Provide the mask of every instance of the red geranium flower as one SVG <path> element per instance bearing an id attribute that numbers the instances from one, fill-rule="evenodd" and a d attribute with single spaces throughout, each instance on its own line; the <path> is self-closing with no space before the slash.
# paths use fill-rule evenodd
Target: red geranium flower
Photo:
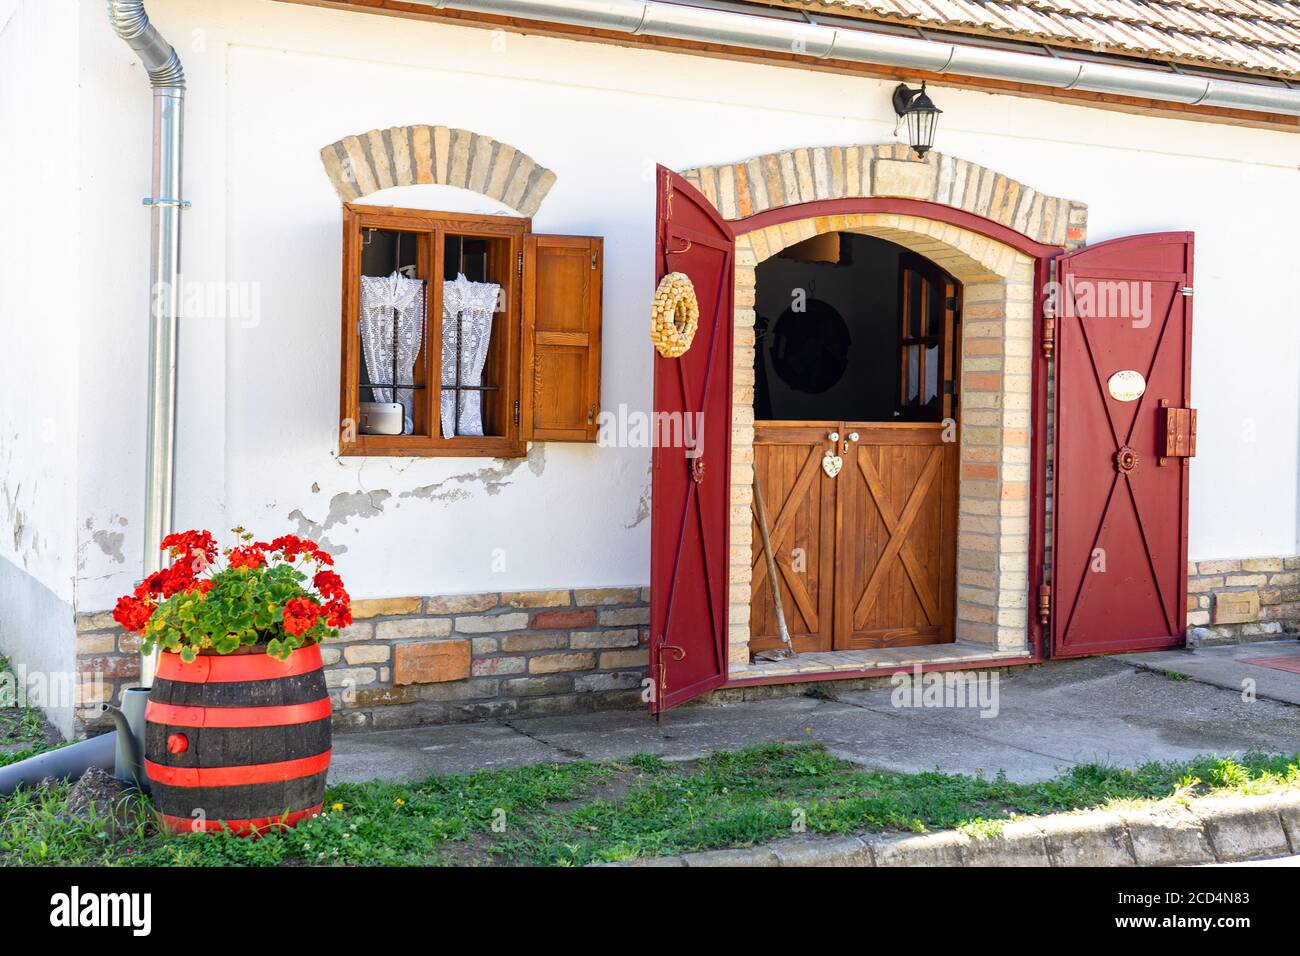
<path id="1" fill-rule="evenodd" d="M 331 628 L 344 628 L 352 624 L 352 616 L 345 591 L 342 600 L 332 601 L 325 606 L 326 622 Z"/>
<path id="2" fill-rule="evenodd" d="M 192 557 L 196 554 L 201 554 L 210 562 L 216 559 L 218 547 L 212 532 L 192 530 L 170 534 L 164 538 L 161 544 L 161 549 L 168 550 L 175 556 Z"/>
<path id="3" fill-rule="evenodd" d="M 284 630 L 293 635 L 299 635 L 309 629 L 316 624 L 322 613 L 321 606 L 308 598 L 296 597 L 287 601 L 283 614 Z"/>
<path id="4" fill-rule="evenodd" d="M 170 567 L 152 573 L 135 589 L 134 596 L 138 599 L 160 596 L 164 599 L 183 591 L 191 590 L 196 585 L 196 575 L 190 563 L 186 560 L 177 562 Z"/>
<path id="5" fill-rule="evenodd" d="M 254 546 L 233 548 L 228 557 L 228 562 L 231 568 L 242 568 L 253 569 L 264 566 L 266 562 L 265 555 Z"/>
<path id="6" fill-rule="evenodd" d="M 343 581 L 334 571 L 321 570 L 313 578 L 313 584 L 322 595 L 328 598 L 336 598 L 345 593 Z"/>
<path id="7" fill-rule="evenodd" d="M 210 648 L 238 628 L 240 645 L 266 643 L 270 654 L 282 659 L 304 643 L 321 639 L 326 631 L 352 624 L 349 595 L 340 576 L 332 571 L 333 558 L 313 540 L 290 534 L 263 542 L 241 528 L 234 529 L 239 538 L 224 553 L 228 559 L 220 567 L 214 562 L 221 552 L 212 533 L 193 529 L 168 535 L 161 546 L 172 557 L 171 565 L 150 574 L 129 593 L 118 600 L 112 616 L 125 630 L 143 634 L 146 653 L 159 646 L 171 652 Z M 261 621 L 256 631 L 249 633 L 246 624 L 250 608 Z M 195 601 L 207 599 L 202 615 L 196 612 Z M 308 572 L 305 562 L 315 564 Z"/>
<path id="8" fill-rule="evenodd" d="M 130 596 L 122 596 L 118 601 L 113 613 L 113 618 L 128 632 L 141 632 L 157 607 L 153 602 Z"/>
<path id="9" fill-rule="evenodd" d="M 302 540 L 295 535 L 285 535 L 273 539 L 269 544 L 270 550 L 288 553 L 296 550 Z"/>

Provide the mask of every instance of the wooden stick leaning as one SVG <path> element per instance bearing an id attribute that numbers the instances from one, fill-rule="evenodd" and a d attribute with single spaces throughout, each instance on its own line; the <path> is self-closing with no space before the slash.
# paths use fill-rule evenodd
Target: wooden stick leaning
<path id="1" fill-rule="evenodd" d="M 761 659 L 783 659 L 795 656 L 796 652 L 789 633 L 783 609 L 783 604 L 775 557 L 772 550 L 764 504 L 756 471 L 753 482 L 753 491 L 756 517 L 764 553 L 770 589 L 772 594 L 779 635 L 784 645 L 780 652 L 765 652 L 755 656 Z"/>

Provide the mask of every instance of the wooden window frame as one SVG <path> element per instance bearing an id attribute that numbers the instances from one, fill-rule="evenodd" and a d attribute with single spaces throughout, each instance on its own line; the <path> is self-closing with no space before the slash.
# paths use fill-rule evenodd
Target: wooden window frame
<path id="1" fill-rule="evenodd" d="M 527 443 L 520 428 L 520 375 L 523 347 L 522 268 L 525 237 L 531 233 L 531 218 L 470 215 L 350 203 L 343 206 L 342 328 L 339 455 L 344 456 L 464 457 L 523 458 Z M 372 435 L 359 432 L 362 349 L 359 328 L 363 231 L 371 228 L 419 235 L 419 275 L 426 280 L 426 312 L 421 361 L 417 362 L 415 381 L 426 386 L 414 393 L 423 410 L 415 419 L 426 423 L 424 435 Z M 493 322 L 493 351 L 485 377 L 496 378 L 495 409 L 506 423 L 502 435 L 442 437 L 438 419 L 441 405 L 442 284 L 446 235 L 505 240 L 499 261 L 507 274 L 500 284 L 505 294 L 505 308 Z"/>

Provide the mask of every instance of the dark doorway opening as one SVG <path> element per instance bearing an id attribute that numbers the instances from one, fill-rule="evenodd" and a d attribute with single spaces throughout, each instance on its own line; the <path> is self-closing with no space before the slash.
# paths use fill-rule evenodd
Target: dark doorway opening
<path id="1" fill-rule="evenodd" d="M 931 262 L 894 243 L 857 233 L 827 233 L 793 246 L 757 266 L 756 303 L 755 419 L 762 421 L 939 421 L 953 414 L 955 402 L 952 346 L 958 314 L 958 283 Z"/>

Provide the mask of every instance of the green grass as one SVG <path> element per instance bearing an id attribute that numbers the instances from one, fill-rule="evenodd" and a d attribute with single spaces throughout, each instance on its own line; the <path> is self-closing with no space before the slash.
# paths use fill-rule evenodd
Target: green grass
<path id="1" fill-rule="evenodd" d="M 5 678 L 9 671 L 9 663 L 7 658 L 0 656 L 0 767 L 49 749 L 56 736 L 46 724 L 38 710 L 20 706 L 15 697 L 15 682 Z"/>
<path id="2" fill-rule="evenodd" d="M 1300 756 L 1249 755 L 1237 761 L 1206 757 L 1189 762 L 1151 764 L 1132 770 L 1085 765 L 1049 782 L 1017 784 L 998 777 L 870 772 L 832 756 L 818 745 L 769 744 L 714 755 L 691 766 L 673 765 L 647 754 L 616 763 L 576 763 L 436 776 L 417 784 L 377 783 L 332 787 L 323 816 L 291 830 L 252 840 L 206 835 L 174 837 L 157 834 L 143 808 L 126 821 L 125 832 L 113 839 L 102 822 L 76 823 L 61 819 L 67 785 L 0 799 L 0 864 L 306 865 L 364 864 L 397 865 L 507 864 L 572 865 L 749 844 L 786 836 L 800 819 L 810 832 L 963 830 L 989 836 L 1014 817 L 1217 793 L 1253 793 L 1300 787 Z"/>

